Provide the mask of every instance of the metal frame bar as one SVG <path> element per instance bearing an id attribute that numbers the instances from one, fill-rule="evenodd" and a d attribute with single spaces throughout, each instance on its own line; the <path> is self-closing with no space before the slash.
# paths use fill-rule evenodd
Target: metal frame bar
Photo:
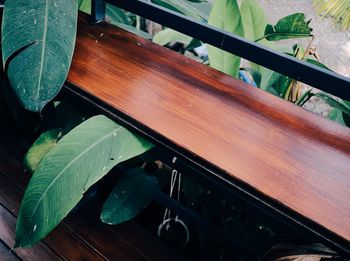
<path id="1" fill-rule="evenodd" d="M 91 22 L 93 23 L 97 23 L 101 22 L 105 20 L 106 7 L 106 3 L 104 1 L 100 0 L 92 0 L 91 7 Z"/>
<path id="2" fill-rule="evenodd" d="M 105 2 L 119 7 L 136 14 L 164 25 L 226 51 L 258 64 L 302 82 L 334 95 L 343 99 L 350 100 L 350 79 L 339 74 L 300 60 L 283 53 L 274 51 L 257 43 L 245 39 L 236 35 L 229 33 L 167 9 L 146 1 L 138 0 L 93 0 L 96 2 Z"/>

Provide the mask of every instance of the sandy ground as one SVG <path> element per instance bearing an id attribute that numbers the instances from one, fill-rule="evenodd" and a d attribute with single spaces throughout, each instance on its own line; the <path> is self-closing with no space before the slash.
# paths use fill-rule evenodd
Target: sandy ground
<path id="1" fill-rule="evenodd" d="M 267 15 L 269 23 L 275 24 L 279 19 L 290 14 L 298 12 L 306 13 L 307 18 L 312 18 L 311 26 L 314 30 L 313 31 L 315 38 L 312 45 L 315 46 L 321 62 L 325 64 L 333 70 L 343 75 L 350 77 L 350 29 L 347 31 L 340 31 L 336 26 L 331 19 L 323 19 L 317 15 L 314 8 L 311 0 L 297 0 L 293 1 L 289 0 L 259 0 Z M 303 45 L 306 49 L 307 44 L 304 40 Z M 291 46 L 295 40 L 291 40 Z"/>

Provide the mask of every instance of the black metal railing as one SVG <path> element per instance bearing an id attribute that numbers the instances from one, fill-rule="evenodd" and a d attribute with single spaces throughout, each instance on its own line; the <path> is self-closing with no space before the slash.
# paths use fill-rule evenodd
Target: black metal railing
<path id="1" fill-rule="evenodd" d="M 141 0 L 93 0 L 92 11 L 92 17 L 95 22 L 104 21 L 105 13 L 105 4 L 108 3 L 114 5 L 138 15 L 164 25 L 192 37 L 253 62 L 280 73 L 346 100 L 350 100 L 350 79 L 337 73 L 300 60 L 283 53 L 274 51 L 264 46 L 227 32 L 195 20 L 147 1 Z"/>

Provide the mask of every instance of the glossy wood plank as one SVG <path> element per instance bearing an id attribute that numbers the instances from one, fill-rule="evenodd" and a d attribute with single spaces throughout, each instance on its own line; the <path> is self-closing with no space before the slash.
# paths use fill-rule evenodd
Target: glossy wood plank
<path id="1" fill-rule="evenodd" d="M 206 161 L 215 165 L 229 176 L 245 183 L 265 195 L 305 217 L 310 219 L 341 237 L 350 241 L 350 133 L 349 129 L 306 111 L 293 105 L 214 70 L 147 41 L 106 24 L 90 25 L 81 17 L 79 23 L 79 30 L 73 63 L 68 78 L 69 82 L 146 126 L 167 139 L 177 146 Z"/>

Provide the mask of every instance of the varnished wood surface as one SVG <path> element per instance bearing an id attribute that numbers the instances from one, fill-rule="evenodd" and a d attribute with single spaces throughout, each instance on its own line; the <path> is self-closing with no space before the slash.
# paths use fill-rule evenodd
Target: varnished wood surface
<path id="1" fill-rule="evenodd" d="M 80 17 L 76 49 L 68 81 L 81 89 L 139 122 L 192 154 L 213 164 L 232 177 L 247 184 L 258 191 L 349 241 L 350 237 L 350 130 L 306 111 L 214 70 L 147 41 L 106 24 L 89 25 Z"/>
<path id="2" fill-rule="evenodd" d="M 5 122 L 0 131 L 0 260 L 31 260 L 130 260 L 135 261 L 140 260 L 181 260 L 177 253 L 165 246 L 155 237 L 134 222 L 125 223 L 119 226 L 110 226 L 100 223 L 98 212 L 102 206 L 100 201 L 99 205 L 94 202 L 89 202 L 86 207 L 80 209 L 72 213 L 43 240 L 37 244 L 29 248 L 21 248 L 13 249 L 10 253 L 2 252 L 11 249 L 15 241 L 15 233 L 16 219 L 22 198 L 30 177 L 29 173 L 24 173 L 22 168 L 21 163 L 26 147 L 25 141 L 21 139 L 21 134 L 15 130 L 7 128 L 7 123 Z"/>

